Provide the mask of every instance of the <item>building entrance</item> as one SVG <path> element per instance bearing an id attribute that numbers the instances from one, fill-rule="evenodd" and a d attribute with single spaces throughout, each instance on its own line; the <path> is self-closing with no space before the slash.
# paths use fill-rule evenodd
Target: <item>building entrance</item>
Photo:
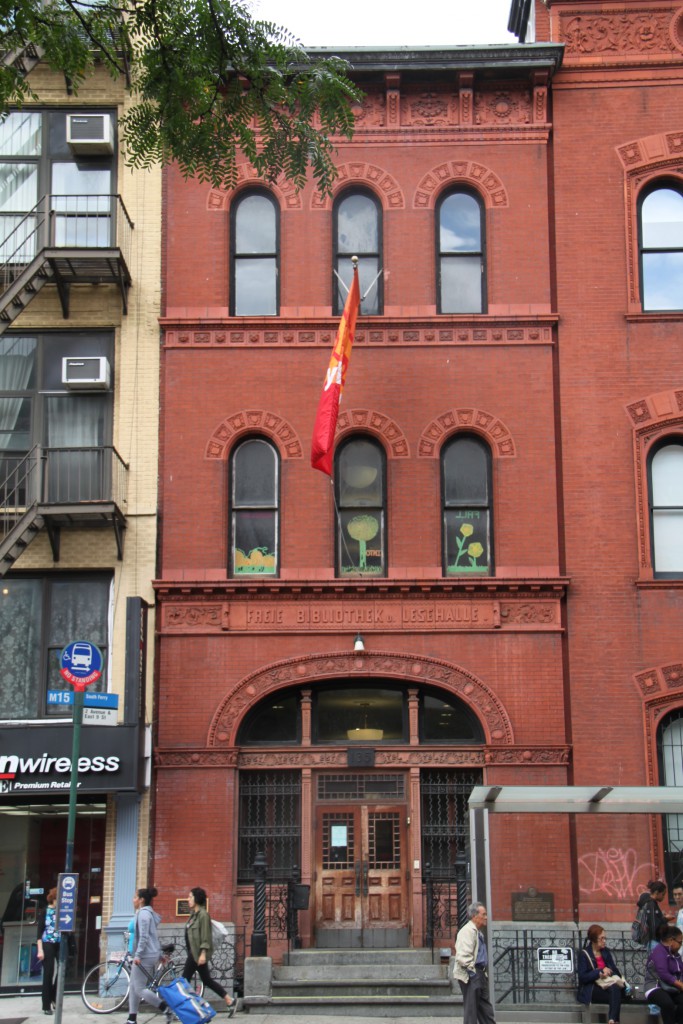
<path id="1" fill-rule="evenodd" d="M 315 925 L 317 946 L 351 948 L 404 946 L 408 944 L 408 885 L 406 867 L 406 839 L 407 807 L 403 802 L 371 802 L 393 788 L 395 797 L 403 790 L 403 779 L 399 777 L 375 777 L 368 775 L 356 777 L 348 776 L 340 782 L 340 793 L 358 789 L 359 801 L 318 807 L 315 873 Z M 334 783 L 327 776 L 325 790 L 334 789 Z"/>

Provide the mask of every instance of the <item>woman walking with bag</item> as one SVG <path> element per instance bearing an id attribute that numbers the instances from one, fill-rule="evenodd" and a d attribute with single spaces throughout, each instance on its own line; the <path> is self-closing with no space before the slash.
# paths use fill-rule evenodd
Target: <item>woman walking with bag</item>
<path id="1" fill-rule="evenodd" d="M 236 1006 L 235 1000 L 230 996 L 220 983 L 211 977 L 208 964 L 213 952 L 211 919 L 206 908 L 207 897 L 204 888 L 194 887 L 188 895 L 188 902 L 191 914 L 186 926 L 185 938 L 188 956 L 183 971 L 183 977 L 190 982 L 193 974 L 198 973 L 205 987 L 210 989 L 223 998 L 228 1008 L 228 1015 L 233 1016 Z"/>
<path id="2" fill-rule="evenodd" d="M 38 914 L 37 929 L 37 957 L 42 963 L 43 976 L 42 981 L 42 1006 L 44 1014 L 52 1015 L 56 997 L 56 990 L 55 967 L 59 956 L 60 944 L 60 934 L 56 927 L 56 907 L 57 887 L 48 890 L 47 899 L 47 906 Z"/>
<path id="3" fill-rule="evenodd" d="M 134 895 L 133 904 L 136 912 L 134 934 L 133 964 L 130 979 L 128 1024 L 137 1024 L 137 1010 L 142 999 L 156 1007 L 165 1010 L 166 1005 L 157 994 L 146 988 L 161 956 L 161 950 L 157 929 L 161 919 L 160 915 L 152 909 L 152 902 L 157 893 L 157 888 L 139 888 Z"/>

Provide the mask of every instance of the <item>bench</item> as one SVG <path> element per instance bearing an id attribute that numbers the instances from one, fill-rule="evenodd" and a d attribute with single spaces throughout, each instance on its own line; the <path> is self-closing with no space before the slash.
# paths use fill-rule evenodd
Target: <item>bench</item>
<path id="1" fill-rule="evenodd" d="M 620 1015 L 621 1024 L 660 1024 L 661 1020 L 660 1013 L 655 1016 L 649 1014 L 646 1001 L 622 1003 Z M 582 1024 L 593 1024 L 593 1022 L 609 1022 L 609 1009 L 607 1005 L 599 1004 L 593 1004 L 589 1006 L 579 1003 Z"/>

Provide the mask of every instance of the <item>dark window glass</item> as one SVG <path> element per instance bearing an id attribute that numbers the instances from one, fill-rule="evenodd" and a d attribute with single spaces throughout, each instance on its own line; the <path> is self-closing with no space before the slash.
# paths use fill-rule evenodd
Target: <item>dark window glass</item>
<path id="1" fill-rule="evenodd" d="M 437 275 L 439 284 L 438 313 L 482 313 L 485 308 L 485 268 L 483 239 L 484 235 L 484 215 L 482 202 L 472 194 L 464 191 L 454 191 L 446 194 L 437 204 Z"/>
<path id="2" fill-rule="evenodd" d="M 279 210 L 273 196 L 264 192 L 251 192 L 239 196 L 233 208 L 232 253 L 233 278 L 231 291 L 233 316 L 278 315 L 279 227 Z"/>
<path id="3" fill-rule="evenodd" d="M 447 699 L 443 697 L 424 694 L 421 703 L 421 740 L 429 742 L 462 743 L 482 743 L 483 739 L 480 725 L 468 708 L 460 701 Z"/>
<path id="4" fill-rule="evenodd" d="M 334 313 L 340 315 L 343 310 L 353 274 L 352 256 L 358 256 L 359 282 L 362 299 L 360 309 L 362 315 L 381 314 L 383 306 L 382 276 L 380 272 L 382 265 L 381 208 L 377 198 L 366 192 L 347 192 L 336 202 L 334 210 L 334 266 L 338 276 L 333 277 Z"/>
<path id="5" fill-rule="evenodd" d="M 665 786 L 683 786 L 683 709 L 674 709 L 664 717 L 658 727 L 657 738 L 660 778 L 660 783 Z M 680 885 L 683 877 L 683 813 L 662 815 L 665 851 L 665 875 L 670 891 L 674 885 Z"/>
<path id="6" fill-rule="evenodd" d="M 352 439 L 341 446 L 336 457 L 335 485 L 337 494 L 337 571 L 339 576 L 380 576 L 386 574 L 385 534 L 385 458 L 381 445 L 367 439 Z"/>
<path id="7" fill-rule="evenodd" d="M 341 688 L 335 689 L 324 689 L 318 692 L 315 699 L 314 720 L 314 736 L 317 743 L 357 743 L 402 742 L 405 738 L 404 693 L 398 689 L 360 688 Z"/>
<path id="8" fill-rule="evenodd" d="M 423 863 L 430 863 L 433 878 L 453 882 L 452 890 L 442 898 L 442 916 L 440 926 L 443 935 L 451 935 L 458 925 L 464 923 L 469 890 L 469 874 L 468 869 L 470 845 L 468 800 L 474 787 L 482 782 L 481 772 L 462 769 L 448 770 L 424 770 L 420 772 Z"/>
<path id="9" fill-rule="evenodd" d="M 301 814 L 300 810 L 301 790 L 300 772 L 296 771 L 242 771 L 239 775 L 239 829 L 238 852 L 238 883 L 247 883 L 253 881 L 254 875 L 253 865 L 257 854 L 264 854 L 268 867 L 268 879 L 275 881 L 291 879 L 292 865 L 301 864 Z"/>
<path id="10" fill-rule="evenodd" d="M 249 716 L 240 730 L 238 743 L 246 745 L 255 744 L 276 744 L 297 742 L 300 734 L 299 727 L 299 694 L 288 694 L 276 693 L 260 703 Z"/>
<path id="11" fill-rule="evenodd" d="M 648 465 L 652 562 L 655 576 L 679 578 L 683 576 L 683 438 L 673 438 L 661 444 L 650 454 Z"/>
<path id="12" fill-rule="evenodd" d="M 33 719 L 52 714 L 64 717 L 65 712 L 62 706 L 48 704 L 47 691 L 66 689 L 58 670 L 61 650 L 70 642 L 81 639 L 96 644 L 102 652 L 106 667 L 108 646 L 108 613 L 110 598 L 110 578 L 101 576 L 86 577 L 5 578 L 0 589 L 0 719 Z M 89 691 L 107 691 L 106 671 L 102 679 L 89 687 Z"/>
<path id="13" fill-rule="evenodd" d="M 444 575 L 475 574 L 490 574 L 492 570 L 492 518 L 490 472 L 490 452 L 487 445 L 477 437 L 465 435 L 452 439 L 442 450 L 443 537 Z"/>
<path id="14" fill-rule="evenodd" d="M 668 310 L 678 310 L 683 308 L 683 190 L 679 187 L 657 187 L 645 194 L 640 203 L 641 286 L 642 305 L 645 311 Z"/>
<path id="15" fill-rule="evenodd" d="M 279 572 L 278 555 L 278 484 L 279 461 L 275 450 L 271 444 L 261 439 L 250 439 L 239 445 L 232 459 L 232 575 L 275 575 Z"/>

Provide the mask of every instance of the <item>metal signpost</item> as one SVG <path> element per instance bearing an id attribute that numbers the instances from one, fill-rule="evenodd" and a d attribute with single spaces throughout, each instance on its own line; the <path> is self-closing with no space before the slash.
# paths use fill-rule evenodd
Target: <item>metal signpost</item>
<path id="1" fill-rule="evenodd" d="M 60 674 L 65 681 L 73 686 L 74 693 L 73 706 L 73 730 L 65 870 L 59 877 L 58 898 L 58 929 L 67 933 L 75 930 L 76 905 L 78 876 L 72 872 L 77 799 L 80 735 L 83 713 L 85 687 L 101 679 L 103 668 L 103 655 L 96 645 L 83 641 L 74 641 L 65 647 L 60 656 Z M 55 1024 L 61 1024 L 64 989 L 68 952 L 68 942 L 64 939 L 60 942 L 55 1011 Z"/>

